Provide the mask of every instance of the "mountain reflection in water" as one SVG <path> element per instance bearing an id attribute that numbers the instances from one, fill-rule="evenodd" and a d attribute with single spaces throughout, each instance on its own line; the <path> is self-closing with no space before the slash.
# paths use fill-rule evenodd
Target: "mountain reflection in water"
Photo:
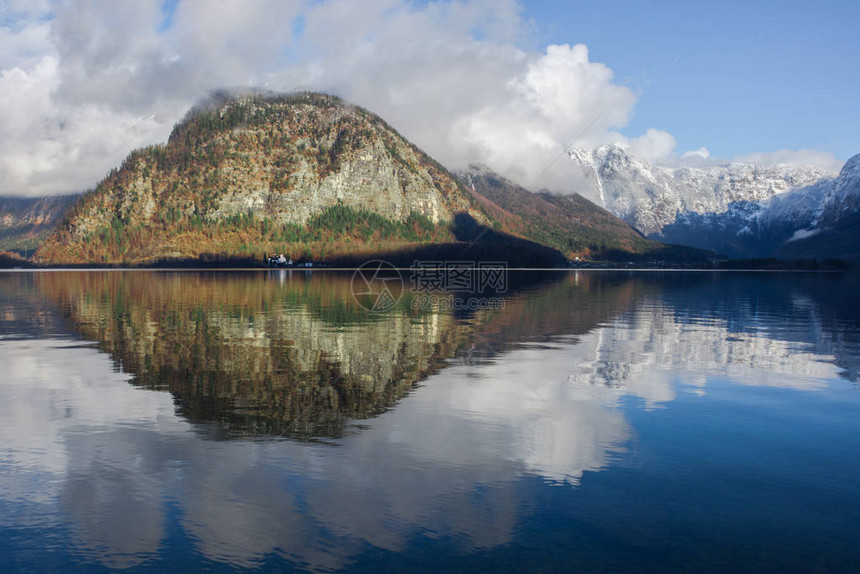
<path id="1" fill-rule="evenodd" d="M 367 553 L 404 553 L 420 540 L 449 541 L 460 555 L 507 547 L 546 511 L 539 495 L 526 487 L 530 477 L 564 488 L 580 488 L 590 473 L 631 466 L 641 431 L 630 422 L 634 412 L 666 409 L 683 394 L 706 401 L 711 385 L 782 389 L 820 394 L 841 380 L 856 384 L 860 343 L 857 307 L 840 303 L 858 285 L 853 276 L 764 274 L 755 275 L 565 272 L 533 283 L 521 277 L 505 297 L 505 309 L 464 314 L 413 310 L 408 296 L 390 313 L 367 313 L 351 299 L 350 276 L 331 273 L 54 272 L 0 274 L 0 359 L 6 378 L 0 389 L 0 530 L 11 532 L 16 557 L 42 546 L 56 553 L 57 566 L 89 564 L 120 568 L 175 562 L 253 567 L 283 562 L 314 570 L 366 565 Z"/>

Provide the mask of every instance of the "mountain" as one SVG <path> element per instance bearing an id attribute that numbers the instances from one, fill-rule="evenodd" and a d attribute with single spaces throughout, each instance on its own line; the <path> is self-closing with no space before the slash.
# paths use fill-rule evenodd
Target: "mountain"
<path id="1" fill-rule="evenodd" d="M 819 248 L 804 240 L 826 228 L 839 235 L 843 227 L 852 225 L 850 215 L 856 213 L 860 204 L 858 156 L 850 160 L 836 178 L 819 167 L 787 164 L 767 166 L 733 163 L 721 166 L 672 168 L 653 165 L 632 155 L 625 146 L 609 145 L 591 151 L 573 150 L 570 158 L 581 168 L 585 182 L 584 193 L 596 198 L 598 203 L 652 239 L 712 250 L 733 257 L 793 256 L 832 257 L 830 249 Z M 858 254 L 847 245 L 841 255 Z M 796 243 L 810 247 L 800 249 L 791 244 Z"/>
<path id="2" fill-rule="evenodd" d="M 444 168 L 401 137 L 377 116 L 330 96 L 304 93 L 286 96 L 216 94 L 211 100 L 196 107 L 173 131 L 166 145 L 152 146 L 132 152 L 120 168 L 112 171 L 98 186 L 79 201 L 63 226 L 44 243 L 35 256 L 39 261 L 55 263 L 134 263 L 173 258 L 198 258 L 209 253 L 259 258 L 265 251 L 319 257 L 338 251 L 347 252 L 384 242 L 388 245 L 418 241 L 443 241 L 451 238 L 443 224 L 462 212 L 481 222 L 485 221 L 467 192 Z"/>
<path id="3" fill-rule="evenodd" d="M 600 259 L 641 259 L 701 260 L 704 255 L 700 252 L 647 239 L 622 220 L 579 194 L 559 195 L 546 192 L 534 193 L 482 167 L 472 166 L 469 170 L 459 173 L 458 177 L 470 188 L 484 212 L 506 230 L 555 248 L 569 255 Z"/>
<path id="4" fill-rule="evenodd" d="M 820 228 L 834 227 L 847 217 L 852 217 L 860 211 L 860 154 L 856 154 L 846 162 L 833 184 L 827 191 L 823 207 L 815 224 Z"/>
<path id="5" fill-rule="evenodd" d="M 470 260 L 490 257 L 525 266 L 556 265 L 577 254 L 613 254 L 624 258 L 656 247 L 609 213 L 580 198 L 534 197 L 541 209 L 522 211 L 522 200 L 533 196 L 520 188 L 505 197 L 521 199 L 498 203 L 465 184 L 372 113 L 327 95 L 311 93 L 280 95 L 219 93 L 194 109 L 174 129 L 167 143 L 137 150 L 73 207 L 63 225 L 41 245 L 33 260 L 43 263 L 114 264 L 148 264 L 185 259 L 262 261 L 264 254 L 283 253 L 299 259 L 324 259 L 338 263 L 353 263 L 382 254 L 410 264 L 413 258 L 454 259 L 468 244 Z M 554 211 L 548 228 L 543 207 Z M 486 194 L 491 187 L 474 177 Z"/>
<path id="6" fill-rule="evenodd" d="M 813 184 L 779 194 L 762 201 L 735 201 L 730 203 L 724 211 L 703 213 L 689 212 L 679 213 L 676 220 L 650 237 L 713 250 L 732 257 L 771 257 L 789 242 L 803 235 L 808 228 L 813 225 L 821 209 L 823 196 L 832 185 L 833 179 L 825 178 Z"/>
<path id="7" fill-rule="evenodd" d="M 675 222 L 679 213 L 723 213 L 734 202 L 758 202 L 787 191 L 816 183 L 828 175 L 822 168 L 792 165 L 767 166 L 733 163 L 724 166 L 696 168 L 672 168 L 653 165 L 632 155 L 626 147 L 619 144 L 610 144 L 590 151 L 574 149 L 569 156 L 582 170 L 588 188 L 586 194 L 599 199 L 598 203 L 646 235 L 658 233 L 666 226 Z"/>
<path id="8" fill-rule="evenodd" d="M 23 254 L 27 254 L 35 250 L 61 220 L 65 211 L 80 197 L 76 195 L 57 196 L 36 198 L 14 197 L 0 197 L 0 251 L 13 251 Z"/>
<path id="9" fill-rule="evenodd" d="M 847 161 L 836 180 L 824 182 L 811 193 L 815 208 L 809 211 L 810 222 L 805 227 L 800 227 L 790 241 L 780 248 L 777 255 L 796 258 L 822 256 L 860 261 L 860 153 Z"/>

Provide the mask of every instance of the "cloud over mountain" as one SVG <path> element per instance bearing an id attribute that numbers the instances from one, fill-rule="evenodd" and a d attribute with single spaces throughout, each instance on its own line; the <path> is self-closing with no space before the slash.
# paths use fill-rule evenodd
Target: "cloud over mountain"
<path id="1" fill-rule="evenodd" d="M 673 153 L 674 137 L 655 128 L 632 141 L 619 133 L 631 116 L 638 95 L 615 80 L 612 69 L 591 59 L 584 44 L 538 46 L 534 23 L 517 0 L 467 0 L 414 3 L 403 0 L 279 0 L 205 2 L 199 0 L 119 2 L 94 0 L 64 3 L 26 3 L 15 0 L 0 3 L 0 181 L 0 192 L 30 195 L 74 191 L 91 187 L 133 148 L 165 140 L 174 122 L 210 90 L 236 86 L 252 86 L 281 91 L 308 89 L 332 92 L 380 114 L 411 140 L 454 169 L 480 162 L 525 185 L 562 189 L 575 177 L 567 162 L 555 161 L 568 146 L 588 147 L 611 141 L 628 141 L 644 156 L 655 160 Z"/>
<path id="2" fill-rule="evenodd" d="M 773 152 L 765 153 L 752 153 L 736 157 L 735 161 L 747 163 L 766 164 L 782 164 L 813 165 L 821 167 L 830 172 L 838 173 L 845 162 L 839 160 L 830 153 L 811 149 L 796 150 L 782 149 Z"/>

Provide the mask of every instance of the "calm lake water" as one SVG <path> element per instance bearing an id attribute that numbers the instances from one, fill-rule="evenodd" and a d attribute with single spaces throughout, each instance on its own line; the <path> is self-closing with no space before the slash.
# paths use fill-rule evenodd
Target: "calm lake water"
<path id="1" fill-rule="evenodd" d="M 563 272 L 539 277 L 512 273 L 502 309 L 459 311 L 415 307 L 408 286 L 396 306 L 383 313 L 366 312 L 352 296 L 352 276 L 325 272 L 0 272 L 0 571 L 353 570 L 463 571 L 860 572 L 860 278 L 851 274 L 595 272 Z"/>

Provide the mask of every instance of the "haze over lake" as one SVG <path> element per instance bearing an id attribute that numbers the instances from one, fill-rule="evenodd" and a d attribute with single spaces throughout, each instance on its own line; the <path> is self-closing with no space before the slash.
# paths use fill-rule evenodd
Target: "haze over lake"
<path id="1" fill-rule="evenodd" d="M 859 567 L 860 447 L 860 280 L 853 274 L 567 271 L 538 275 L 513 271 L 502 309 L 455 311 L 416 307 L 408 292 L 387 312 L 366 312 L 353 296 L 351 274 L 278 270 L 253 272 L 63 271 L 0 272 L 0 562 L 17 571 L 210 569 L 474 571 L 524 570 L 853 572 Z"/>

